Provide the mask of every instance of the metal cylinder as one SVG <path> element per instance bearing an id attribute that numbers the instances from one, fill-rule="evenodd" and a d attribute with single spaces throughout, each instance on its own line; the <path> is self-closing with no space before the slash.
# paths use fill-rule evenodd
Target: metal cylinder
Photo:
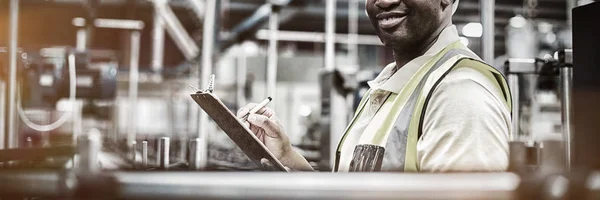
<path id="1" fill-rule="evenodd" d="M 188 157 L 189 168 L 193 170 L 199 170 L 204 168 L 205 166 L 203 160 L 205 160 L 205 152 L 201 151 L 205 148 L 202 148 L 203 144 L 201 139 L 199 138 L 193 138 L 189 143 L 189 159 Z"/>
<path id="2" fill-rule="evenodd" d="M 495 46 L 494 48 L 495 19 L 494 21 L 495 0 L 480 0 L 480 13 L 482 26 L 483 30 L 482 38 L 482 57 L 485 62 L 490 63 L 494 63 L 494 52 Z"/>
<path id="3" fill-rule="evenodd" d="M 519 141 L 520 130 L 519 128 L 520 124 L 519 101 L 519 78 L 517 74 L 509 74 L 508 77 L 508 83 L 511 91 L 512 101 L 512 123 L 509 138 L 510 141 Z"/>
<path id="4" fill-rule="evenodd" d="M 159 14 L 159 8 L 156 4 L 166 3 L 163 1 L 154 1 L 155 6 L 154 7 L 153 25 L 152 36 L 152 56 L 151 65 L 152 69 L 155 73 L 160 74 L 163 68 L 164 48 L 164 35 L 165 31 L 163 27 L 164 25 L 164 21 Z"/>
<path id="5" fill-rule="evenodd" d="M 19 0 L 10 0 L 9 39 L 9 46 L 8 50 L 9 64 L 9 77 L 8 110 L 8 120 L 6 125 L 7 127 L 7 148 L 16 148 L 18 144 L 17 128 L 16 117 L 17 117 L 16 113 L 17 77 L 17 53 L 18 49 L 17 43 L 18 39 L 19 7 Z"/>
<path id="6" fill-rule="evenodd" d="M 77 166 L 77 171 L 83 174 L 99 172 L 98 155 L 101 150 L 101 133 L 96 129 L 91 129 L 86 135 L 82 136 L 78 142 L 78 146 L 79 162 Z"/>
<path id="7" fill-rule="evenodd" d="M 141 160 L 142 162 L 142 166 L 145 170 L 147 168 L 148 164 L 148 142 L 146 141 L 142 141 L 142 156 Z"/>
<path id="8" fill-rule="evenodd" d="M 276 92 L 277 65 L 278 59 L 278 49 L 277 45 L 278 41 L 277 34 L 278 36 L 279 22 L 279 12 L 273 4 L 272 12 L 269 17 L 269 42 L 267 60 L 267 95 L 271 97 L 275 98 Z"/>
<path id="9" fill-rule="evenodd" d="M 169 165 L 169 161 L 170 139 L 169 137 L 163 137 L 159 139 L 157 147 L 157 159 L 158 165 L 160 169 L 168 169 Z"/>
<path id="10" fill-rule="evenodd" d="M 570 168 L 573 155 L 573 143 L 574 139 L 572 129 L 573 125 L 572 121 L 573 117 L 572 104 L 572 97 L 573 67 L 561 67 L 560 70 L 560 77 L 561 99 L 561 108 L 562 128 L 565 145 L 565 151 L 566 166 L 568 170 Z"/>
<path id="11" fill-rule="evenodd" d="M 137 157 L 136 155 L 137 151 L 136 153 L 137 147 L 137 141 L 132 141 L 134 142 L 130 143 L 129 152 L 130 150 L 130 158 L 132 162 L 134 169 L 136 166 L 136 161 Z"/>

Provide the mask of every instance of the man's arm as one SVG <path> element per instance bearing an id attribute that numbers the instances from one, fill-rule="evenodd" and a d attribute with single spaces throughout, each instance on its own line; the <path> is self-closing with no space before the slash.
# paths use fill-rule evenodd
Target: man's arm
<path id="1" fill-rule="evenodd" d="M 494 82 L 486 77 L 478 71 L 468 68 L 460 68 L 449 73 L 434 91 L 426 111 L 423 124 L 423 134 L 419 141 L 417 147 L 418 161 L 420 172 L 479 171 L 505 171 L 508 166 L 508 140 L 510 128 L 510 112 L 503 99 L 502 93 Z"/>

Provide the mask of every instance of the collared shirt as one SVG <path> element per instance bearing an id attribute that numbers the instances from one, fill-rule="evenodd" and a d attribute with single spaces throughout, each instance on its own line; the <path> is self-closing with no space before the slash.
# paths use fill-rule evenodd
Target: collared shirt
<path id="1" fill-rule="evenodd" d="M 502 93 L 495 84 L 478 71 L 467 68 L 461 68 L 450 72 L 440 83 L 433 93 L 424 117 L 423 126 L 423 134 L 417 144 L 417 166 L 421 172 L 469 171 L 501 171 L 506 170 L 508 163 L 508 139 L 510 123 L 510 113 L 504 102 Z M 453 24 L 443 30 L 435 43 L 422 55 L 412 60 L 400 68 L 396 68 L 395 63 L 391 63 L 384 68 L 378 77 L 368 83 L 371 89 L 368 100 L 363 111 L 349 131 L 341 148 L 339 172 L 347 171 L 356 145 L 372 142 L 371 136 L 376 134 L 370 127 L 379 125 L 383 121 L 375 118 L 388 111 L 391 102 L 385 102 L 389 94 L 396 94 L 400 92 L 414 74 L 430 59 L 447 46 L 459 40 L 458 32 Z M 374 144 L 384 146 L 386 144 Z"/>

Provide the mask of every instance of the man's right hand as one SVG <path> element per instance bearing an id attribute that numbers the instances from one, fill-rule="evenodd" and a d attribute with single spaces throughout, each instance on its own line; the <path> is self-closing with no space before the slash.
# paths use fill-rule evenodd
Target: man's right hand
<path id="1" fill-rule="evenodd" d="M 274 111 L 267 107 L 259 109 L 256 114 L 250 114 L 244 125 L 249 126 L 250 129 L 275 157 L 281 161 L 283 165 L 297 171 L 312 171 L 313 169 L 303 156 L 293 150 L 288 136 L 284 132 L 282 127 Z M 258 104 L 255 103 L 250 103 L 240 109 L 237 113 L 237 117 L 240 118 L 247 114 L 247 113 Z"/>
<path id="2" fill-rule="evenodd" d="M 257 137 L 273 154 L 277 158 L 281 160 L 289 153 L 292 149 L 289 138 L 283 131 L 283 129 L 274 111 L 268 107 L 264 107 L 259 110 L 256 114 L 249 114 L 247 122 L 244 122 Z M 240 109 L 237 114 L 237 117 L 240 118 L 247 114 L 247 113 L 258 104 L 255 103 L 250 103 Z"/>

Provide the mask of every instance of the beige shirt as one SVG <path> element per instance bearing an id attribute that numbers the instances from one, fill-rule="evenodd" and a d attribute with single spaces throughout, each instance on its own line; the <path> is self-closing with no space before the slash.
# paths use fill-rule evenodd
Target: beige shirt
<path id="1" fill-rule="evenodd" d="M 440 83 L 433 93 L 424 117 L 423 128 L 423 134 L 417 144 L 417 167 L 422 172 L 475 171 L 503 171 L 507 169 L 508 163 L 508 142 L 510 122 L 510 113 L 503 99 L 503 94 L 494 82 L 485 77 L 481 72 L 467 68 L 460 68 L 449 73 Z M 348 171 L 355 145 L 368 143 L 372 141 L 370 136 L 375 134 L 371 127 L 382 122 L 378 118 L 377 112 L 386 112 L 391 103 L 385 101 L 390 93 L 399 93 L 411 77 L 431 58 L 445 47 L 459 40 L 458 32 L 453 25 L 444 29 L 435 43 L 425 54 L 414 59 L 395 72 L 395 63 L 391 63 L 383 69 L 379 76 L 369 83 L 371 90 L 364 109 L 349 132 L 341 148 L 339 172 Z M 375 145 L 385 146 L 383 143 Z"/>

